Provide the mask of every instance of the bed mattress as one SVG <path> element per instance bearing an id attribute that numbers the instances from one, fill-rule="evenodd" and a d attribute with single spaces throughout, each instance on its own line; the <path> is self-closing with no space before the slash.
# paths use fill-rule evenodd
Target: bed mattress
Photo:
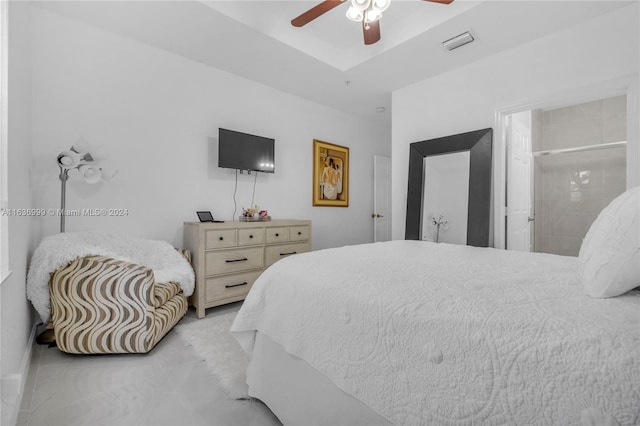
<path id="1" fill-rule="evenodd" d="M 255 283 L 231 329 L 247 352 L 252 352 L 257 330 L 331 380 L 339 389 L 358 399 L 392 424 L 640 424 L 640 292 L 634 291 L 613 299 L 592 299 L 584 295 L 576 274 L 576 258 L 415 241 L 394 241 L 317 251 L 282 259 L 266 271 Z"/>

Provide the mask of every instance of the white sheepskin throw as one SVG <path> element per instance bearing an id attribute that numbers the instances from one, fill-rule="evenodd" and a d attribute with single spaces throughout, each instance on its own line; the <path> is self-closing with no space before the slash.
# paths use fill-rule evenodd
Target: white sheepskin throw
<path id="1" fill-rule="evenodd" d="M 48 322 L 50 315 L 49 280 L 50 274 L 60 267 L 79 257 L 95 255 L 109 257 L 149 267 L 153 270 L 155 280 L 159 283 L 177 282 L 187 297 L 193 293 L 195 279 L 193 270 L 184 257 L 167 242 L 147 239 L 129 237 L 121 235 L 99 232 L 68 232 L 45 237 L 34 252 L 30 265 L 27 278 L 27 296 L 40 316 L 43 322 Z"/>

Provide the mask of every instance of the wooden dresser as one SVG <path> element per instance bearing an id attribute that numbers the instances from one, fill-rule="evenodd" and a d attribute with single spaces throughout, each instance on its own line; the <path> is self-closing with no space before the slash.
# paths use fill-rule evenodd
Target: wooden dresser
<path id="1" fill-rule="evenodd" d="M 243 300 L 256 279 L 266 268 L 282 258 L 298 253 L 311 251 L 311 220 L 273 220 L 264 222 L 236 222 L 214 223 L 184 222 L 184 248 L 192 252 L 192 262 L 196 277 L 195 290 L 189 301 L 195 307 L 198 319 L 204 317 L 206 308 Z"/>

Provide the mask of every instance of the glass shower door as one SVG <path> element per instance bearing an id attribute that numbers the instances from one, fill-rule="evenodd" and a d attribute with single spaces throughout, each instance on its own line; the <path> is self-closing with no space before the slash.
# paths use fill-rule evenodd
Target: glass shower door
<path id="1" fill-rule="evenodd" d="M 621 96 L 548 111 L 534 111 L 533 142 L 534 208 L 535 214 L 533 251 L 572 256 L 577 256 L 583 239 L 591 224 L 603 208 L 626 189 L 626 96 Z"/>

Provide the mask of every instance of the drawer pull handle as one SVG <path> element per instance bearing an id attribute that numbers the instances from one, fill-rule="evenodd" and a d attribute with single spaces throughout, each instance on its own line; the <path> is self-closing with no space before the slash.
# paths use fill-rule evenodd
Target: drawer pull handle
<path id="1" fill-rule="evenodd" d="M 279 237 L 279 233 L 276 233 L 275 236 L 278 237 Z"/>
<path id="2" fill-rule="evenodd" d="M 223 241 L 224 239 L 221 235 L 219 238 L 220 241 Z"/>
<path id="3" fill-rule="evenodd" d="M 249 238 L 252 239 L 253 237 L 253 235 L 250 235 Z"/>
<path id="4" fill-rule="evenodd" d="M 246 261 L 249 259 L 247 258 L 240 258 L 242 259 L 225 260 L 226 263 L 241 262 Z"/>
<path id="5" fill-rule="evenodd" d="M 298 235 L 302 235 L 302 234 L 299 230 Z"/>
<path id="6" fill-rule="evenodd" d="M 244 282 L 242 283 L 229 285 L 225 285 L 225 288 L 230 288 L 237 287 L 245 285 L 249 284 L 247 283 L 249 282 Z"/>
<path id="7" fill-rule="evenodd" d="M 297 253 L 297 251 L 292 251 L 294 252 L 284 253 L 280 253 L 281 256 L 285 256 L 292 255 Z"/>

